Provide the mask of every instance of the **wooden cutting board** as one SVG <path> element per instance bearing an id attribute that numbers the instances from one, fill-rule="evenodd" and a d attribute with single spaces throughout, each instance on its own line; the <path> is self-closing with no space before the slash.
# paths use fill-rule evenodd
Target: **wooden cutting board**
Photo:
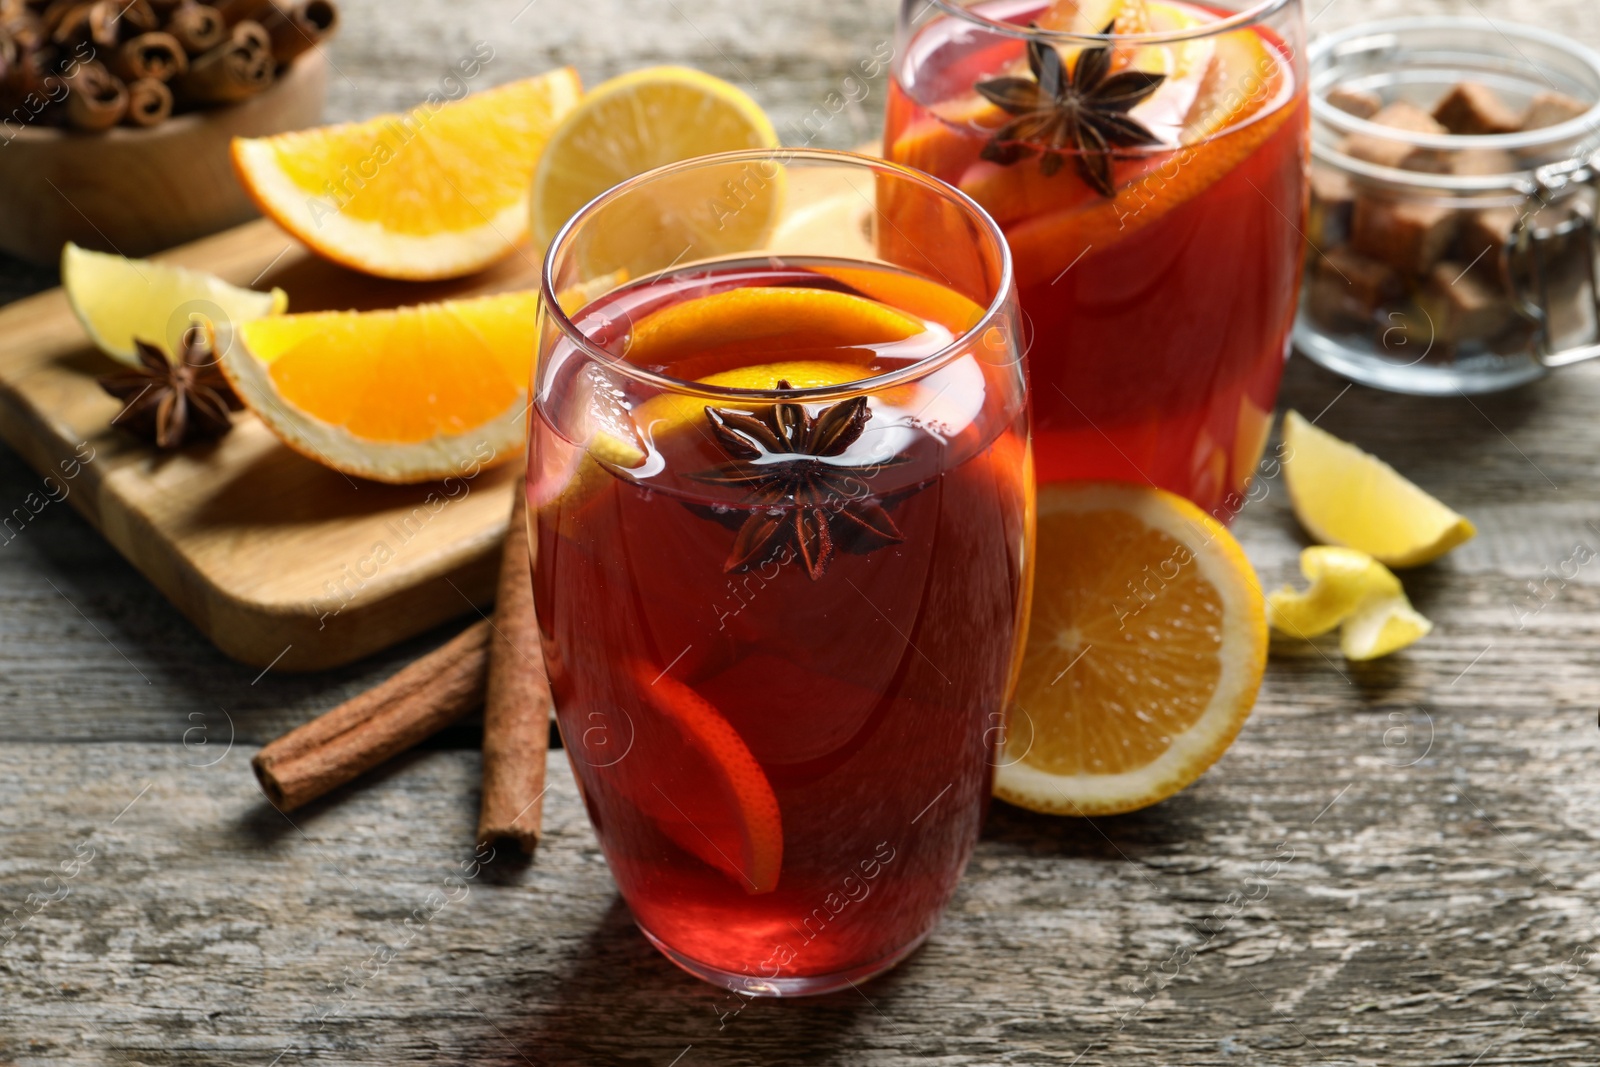
<path id="1" fill-rule="evenodd" d="M 39 491 L 0 515 L 0 542 L 25 535 L 28 522 L 49 500 L 67 500 L 225 653 L 245 663 L 291 670 L 319 669 L 349 662 L 489 602 L 510 508 L 514 463 L 453 482 L 397 487 L 346 477 L 289 451 L 248 412 L 235 416 L 235 428 L 216 444 L 165 455 L 108 425 L 121 407 L 94 380 L 119 366 L 93 348 L 58 288 L 0 309 L 0 434 L 42 476 Z M 214 272 L 232 283 L 264 289 L 277 284 L 289 293 L 291 311 L 382 307 L 536 286 L 536 256 L 521 252 L 485 274 L 448 283 L 404 283 L 365 277 L 320 260 L 264 219 L 179 248 L 158 258 Z"/>

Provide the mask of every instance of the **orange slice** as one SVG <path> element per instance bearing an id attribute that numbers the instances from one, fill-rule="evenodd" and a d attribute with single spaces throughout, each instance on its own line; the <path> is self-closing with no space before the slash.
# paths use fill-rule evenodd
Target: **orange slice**
<path id="1" fill-rule="evenodd" d="M 1089 249 L 1107 246 L 1139 230 L 1201 194 L 1246 159 L 1270 137 L 1290 115 L 1304 111 L 1281 100 L 1286 89 L 1284 63 L 1253 30 L 1241 30 L 1216 38 L 1213 55 L 1183 128 L 1184 148 L 1149 159 L 1140 171 L 1119 170 L 1117 195 L 1113 198 L 1082 198 L 1057 211 L 1031 218 L 1008 229 L 1007 236 L 1014 254 L 1018 286 L 1024 288 L 1051 281 Z M 1276 103 L 1274 111 L 1258 115 Z"/>
<path id="2" fill-rule="evenodd" d="M 232 141 L 232 159 L 239 178 L 261 211 L 321 255 L 346 266 L 380 276 L 407 279 L 449 278 L 477 271 L 512 253 L 528 236 L 530 181 L 552 130 L 577 103 L 582 89 L 574 69 L 563 69 L 479 92 L 456 102 L 421 106 L 405 114 L 382 115 L 369 121 Z"/>
<path id="3" fill-rule="evenodd" d="M 752 895 L 772 892 L 778 885 L 783 855 L 783 829 L 778 803 L 768 778 L 744 741 L 719 710 L 691 687 L 643 662 L 634 663 L 633 673 L 651 710 L 661 721 L 640 723 L 640 740 L 648 744 L 649 781 L 634 783 L 643 810 L 650 813 L 664 833 L 682 848 L 732 879 Z"/>
<path id="4" fill-rule="evenodd" d="M 917 275 L 860 267 L 817 266 L 812 269 L 819 273 L 843 282 L 869 297 L 900 310 L 943 326 L 957 336 L 972 328 L 983 316 L 985 308 L 946 286 Z"/>
<path id="5" fill-rule="evenodd" d="M 673 304 L 644 318 L 633 329 L 627 354 L 630 362 L 669 365 L 685 356 L 727 345 L 738 345 L 746 351 L 782 352 L 796 348 L 840 348 L 891 343 L 912 337 L 924 331 L 924 323 L 875 301 L 835 291 L 799 287 L 765 286 L 734 289 Z"/>
<path id="6" fill-rule="evenodd" d="M 536 344 L 537 292 L 515 292 L 473 299 L 372 312 L 328 312 L 263 318 L 240 327 L 240 343 L 221 354 L 221 367 L 244 402 L 291 448 L 345 473 L 396 483 L 428 481 L 494 465 L 515 456 L 522 440 L 531 366 Z"/>
<path id="7" fill-rule="evenodd" d="M 1058 483 L 1039 488 L 1037 550 L 1031 624 L 995 794 L 1005 800 L 1041 812 L 1092 816 L 1130 811 L 1164 800 L 1193 782 L 1226 751 L 1251 711 L 1265 669 L 1267 630 L 1263 598 L 1252 568 L 1230 534 L 1191 502 L 1152 487 L 1116 483 Z"/>

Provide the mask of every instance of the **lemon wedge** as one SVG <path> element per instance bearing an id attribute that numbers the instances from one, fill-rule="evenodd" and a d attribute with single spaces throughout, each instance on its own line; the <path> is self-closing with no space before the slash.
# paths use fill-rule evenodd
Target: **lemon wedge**
<path id="1" fill-rule="evenodd" d="M 1376 600 L 1360 609 L 1342 624 L 1340 639 L 1341 652 L 1351 661 L 1365 661 L 1380 657 L 1408 646 L 1431 632 L 1434 624 L 1413 609 L 1404 596 Z"/>
<path id="2" fill-rule="evenodd" d="M 1311 424 L 1295 411 L 1287 412 L 1283 426 L 1285 454 L 1282 465 L 1295 516 L 1316 541 L 1359 549 L 1388 567 L 1403 568 L 1429 563 L 1476 535 L 1474 525 L 1377 458 Z"/>
<path id="3" fill-rule="evenodd" d="M 1268 596 L 1269 622 L 1274 629 L 1291 636 L 1307 639 L 1329 632 L 1341 624 L 1369 599 L 1403 596 L 1402 586 L 1394 574 L 1366 553 L 1342 547 L 1315 546 L 1302 551 L 1300 558 L 1300 570 L 1311 586 L 1303 592 L 1286 585 Z"/>
<path id="4" fill-rule="evenodd" d="M 546 245 L 566 222 L 589 201 L 624 180 L 671 163 L 724 151 L 777 147 L 777 133 L 760 107 L 737 87 L 694 69 L 666 66 L 631 72 L 604 83 L 587 95 L 552 134 L 533 178 L 532 227 L 539 242 Z M 658 182 L 649 197 L 638 197 L 617 206 L 584 233 L 580 250 L 596 271 L 625 269 L 635 276 L 659 270 L 680 257 L 684 262 L 757 249 L 767 241 L 776 225 L 783 185 L 783 170 L 774 163 L 764 169 L 749 165 L 747 174 L 731 165 L 687 172 Z"/>
<path id="5" fill-rule="evenodd" d="M 1310 639 L 1340 627 L 1341 650 L 1347 659 L 1358 661 L 1374 659 L 1408 646 L 1431 632 L 1432 623 L 1412 608 L 1396 575 L 1366 552 L 1337 546 L 1313 546 L 1300 553 L 1300 570 L 1311 585 L 1303 592 L 1286 585 L 1268 596 L 1268 619 L 1272 628 L 1293 638 Z"/>
<path id="6" fill-rule="evenodd" d="M 234 286 L 209 273 L 150 260 L 135 260 L 118 255 L 87 250 L 68 242 L 63 249 L 61 263 L 62 285 L 71 309 L 97 348 L 120 362 L 138 366 L 135 338 L 159 346 L 169 353 L 178 352 L 184 333 L 202 317 L 213 325 L 219 347 L 227 346 L 237 325 L 286 311 L 287 293 L 277 288 L 264 292 Z"/>

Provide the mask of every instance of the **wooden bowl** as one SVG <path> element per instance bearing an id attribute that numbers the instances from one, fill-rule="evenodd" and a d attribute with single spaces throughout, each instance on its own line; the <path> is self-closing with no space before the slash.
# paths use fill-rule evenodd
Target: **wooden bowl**
<path id="1" fill-rule="evenodd" d="M 0 250 L 40 265 L 57 263 L 64 241 L 90 248 L 139 257 L 239 224 L 258 214 L 235 177 L 229 156 L 229 141 L 236 136 L 263 136 L 314 125 L 321 119 L 327 88 L 327 63 L 318 49 L 303 53 L 271 88 L 240 104 L 184 114 L 149 129 L 118 127 L 101 134 L 29 127 L 0 134 Z"/>

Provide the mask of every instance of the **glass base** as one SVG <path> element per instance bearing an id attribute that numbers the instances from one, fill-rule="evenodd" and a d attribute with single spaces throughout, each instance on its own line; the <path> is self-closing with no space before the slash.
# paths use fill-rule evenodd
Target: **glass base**
<path id="1" fill-rule="evenodd" d="M 690 958 L 671 948 L 640 924 L 640 929 L 655 948 L 684 971 L 713 985 L 750 997 L 781 997 L 814 996 L 840 991 L 865 982 L 895 967 L 919 947 L 932 931 L 927 931 L 904 947 L 879 960 L 847 970 L 823 975 L 783 978 L 770 978 L 727 971 Z"/>
<path id="2" fill-rule="evenodd" d="M 1546 368 L 1528 354 L 1500 357 L 1485 354 L 1468 358 L 1456 363 L 1420 362 L 1406 364 L 1342 344 L 1306 324 L 1303 315 L 1293 330 L 1294 347 L 1312 361 L 1354 382 L 1397 393 L 1428 396 L 1474 395 L 1501 391 L 1519 386 L 1545 376 Z"/>

